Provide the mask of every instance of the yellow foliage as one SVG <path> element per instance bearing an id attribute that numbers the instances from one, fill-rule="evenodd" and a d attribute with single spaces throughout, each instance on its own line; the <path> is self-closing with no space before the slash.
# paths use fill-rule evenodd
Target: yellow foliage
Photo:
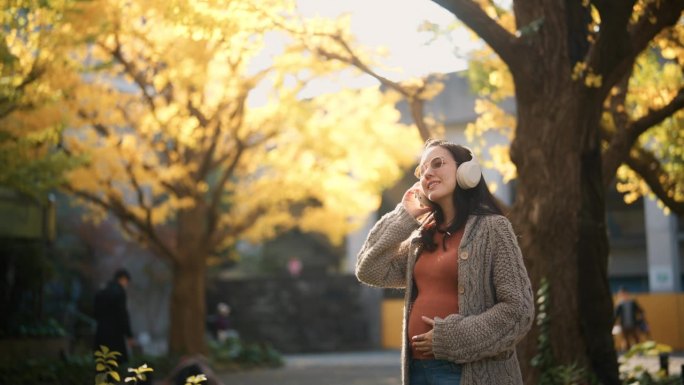
<path id="1" fill-rule="evenodd" d="M 469 123 L 466 128 L 466 138 L 471 141 L 478 137 L 482 137 L 484 133 L 490 130 L 496 131 L 504 135 L 510 140 L 512 140 L 516 123 L 515 117 L 505 111 L 498 105 L 490 100 L 481 98 L 475 100 L 475 112 L 479 115 L 474 123 Z"/>
<path id="2" fill-rule="evenodd" d="M 502 175 L 504 183 L 507 183 L 517 177 L 517 169 L 510 159 L 509 147 L 502 145 L 494 145 L 490 147 L 489 152 L 492 160 L 484 162 L 484 166 L 490 168 L 497 170 Z"/>
<path id="3" fill-rule="evenodd" d="M 585 87 L 596 88 L 600 88 L 602 83 L 602 76 L 594 73 L 592 68 L 588 67 L 587 62 L 577 62 L 573 68 L 573 71 L 571 75 L 571 78 L 576 81 L 582 79 L 583 79 Z"/>
<path id="4" fill-rule="evenodd" d="M 600 88 L 602 83 L 602 76 L 590 72 L 588 73 L 587 73 L 585 77 L 584 82 L 587 87 Z"/>
<path id="5" fill-rule="evenodd" d="M 47 124 L 65 124 L 63 145 L 71 154 L 84 156 L 88 161 L 65 176 L 71 189 L 106 203 L 124 206 L 130 219 L 156 226 L 170 223 L 180 210 L 206 209 L 216 194 L 220 197 L 216 234 L 221 234 L 224 244 L 243 238 L 257 241 L 292 227 L 323 233 L 339 244 L 346 233 L 358 226 L 367 213 L 379 206 L 379 192 L 394 183 L 420 152 L 421 142 L 415 127 L 399 124 L 398 94 L 384 93 L 377 87 L 302 98 L 306 85 L 317 77 L 333 78 L 349 67 L 338 60 L 324 61 L 318 53 L 323 49 L 334 55 L 349 55 L 341 41 L 353 50 L 355 56 L 374 66 L 382 50 L 359 47 L 350 32 L 348 15 L 335 20 L 316 17 L 305 20 L 296 14 L 293 0 L 203 0 L 96 0 L 71 2 L 59 23 L 42 21 L 44 26 L 54 24 L 54 35 L 24 36 L 8 33 L 5 39 L 20 62 L 20 77 L 27 76 L 33 63 L 46 63 L 50 75 L 31 90 L 30 100 L 51 100 L 36 111 L 12 114 L 7 127 L 16 133 L 28 131 L 41 135 Z M 414 79 L 419 98 L 428 99 L 442 91 L 441 85 Z M 94 221 L 104 217 L 101 205 L 87 203 Z M 48 36 L 55 48 L 38 52 L 36 46 Z M 250 97 L 266 89 L 264 103 L 253 103 Z M 268 44 L 276 40 L 283 48 L 275 53 Z M 41 23 L 39 11 L 31 23 Z"/>

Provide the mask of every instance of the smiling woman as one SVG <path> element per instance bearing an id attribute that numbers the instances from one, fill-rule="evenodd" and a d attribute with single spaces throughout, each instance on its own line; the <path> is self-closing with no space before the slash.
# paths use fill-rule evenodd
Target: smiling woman
<path id="1" fill-rule="evenodd" d="M 522 377 L 514 348 L 531 327 L 534 313 L 532 290 L 512 226 L 502 214 L 488 188 L 472 152 L 464 146 L 441 140 L 427 142 L 417 172 L 418 182 L 406 191 L 400 204 L 376 223 L 358 255 L 356 274 L 360 281 L 373 286 L 396 288 L 405 288 L 402 354 L 402 378 L 405 385 L 423 385 L 522 384 Z"/>

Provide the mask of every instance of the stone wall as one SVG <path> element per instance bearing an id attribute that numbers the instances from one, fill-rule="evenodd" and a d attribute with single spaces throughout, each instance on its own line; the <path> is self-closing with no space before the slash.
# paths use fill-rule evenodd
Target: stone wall
<path id="1" fill-rule="evenodd" d="M 340 276 L 292 277 L 268 277 L 236 279 L 212 282 L 207 286 L 208 314 L 215 312 L 217 303 L 224 302 L 231 306 L 231 324 L 239 333 L 241 338 L 248 342 L 267 342 L 283 353 L 330 352 L 335 351 L 375 349 L 380 347 L 380 314 L 382 291 L 362 285 L 351 275 Z"/>

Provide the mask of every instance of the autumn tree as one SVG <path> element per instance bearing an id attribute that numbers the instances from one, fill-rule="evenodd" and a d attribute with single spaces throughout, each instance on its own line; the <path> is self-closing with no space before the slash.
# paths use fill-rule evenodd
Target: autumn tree
<path id="1" fill-rule="evenodd" d="M 588 369 L 604 384 L 619 384 L 616 355 L 611 334 L 612 302 L 607 276 L 608 244 L 605 220 L 605 190 L 615 183 L 628 199 L 647 194 L 655 196 L 667 209 L 681 215 L 684 211 L 682 160 L 684 87 L 684 28 L 681 18 L 684 2 L 680 0 L 578 1 L 514 0 L 510 3 L 474 0 L 432 0 L 452 13 L 487 44 L 487 49 L 476 52 L 469 71 L 471 82 L 483 97 L 475 105 L 480 118 L 467 130 L 475 138 L 485 129 L 500 129 L 511 138 L 510 148 L 495 147 L 494 158 L 502 161 L 506 178 L 517 178 L 516 196 L 510 216 L 520 237 L 520 243 L 533 283 L 538 286 L 542 277 L 549 278 L 552 352 L 557 362 L 564 365 L 577 364 Z M 519 351 L 524 366 L 535 353 L 536 334 L 532 332 Z M 495 103 L 512 96 L 516 102 L 516 117 L 507 116 Z M 527 383 L 534 383 L 534 372 L 527 370 Z"/>
<path id="2" fill-rule="evenodd" d="M 51 33 L 53 28 L 60 23 L 64 13 L 74 0 L 59 0 L 47 2 L 28 0 L 2 0 L 2 9 L 0 16 L 0 101 L 0 185 L 38 197 L 59 184 L 64 173 L 78 163 L 78 159 L 68 157 L 56 147 L 59 141 L 59 134 L 64 126 L 64 111 L 60 109 L 60 101 L 68 96 L 75 77 L 68 59 L 64 57 L 70 38 Z"/>
<path id="3" fill-rule="evenodd" d="M 68 53 L 80 67 L 73 97 L 61 103 L 70 114 L 62 145 L 69 154 L 87 159 L 87 163 L 69 173 L 65 188 L 87 205 L 93 218 L 113 213 L 128 236 L 146 245 L 172 265 L 170 349 L 175 352 L 204 352 L 205 269 L 208 258 L 220 256 L 240 239 L 258 241 L 293 227 L 325 234 L 337 243 L 379 205 L 379 192 L 403 174 L 405 168 L 414 162 L 421 143 L 416 129 L 399 124 L 399 112 L 394 108 L 399 96 L 382 92 L 376 87 L 311 96 L 310 85 L 316 79 L 333 77 L 350 66 L 340 61 L 322 61 L 312 52 L 329 42 L 328 31 L 340 31 L 348 47 L 356 47 L 348 28 L 348 20 L 302 19 L 289 0 L 229 1 L 93 0 L 79 3 L 53 33 L 72 36 L 77 42 Z M 377 52 L 355 48 L 359 56 L 372 61 Z"/>

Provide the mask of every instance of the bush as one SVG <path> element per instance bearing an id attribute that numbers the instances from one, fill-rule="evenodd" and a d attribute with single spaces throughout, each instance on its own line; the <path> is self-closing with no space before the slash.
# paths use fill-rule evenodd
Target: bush
<path id="1" fill-rule="evenodd" d="M 633 365 L 630 360 L 637 356 L 646 356 L 657 357 L 663 353 L 672 353 L 672 347 L 652 341 L 647 341 L 642 343 L 636 344 L 619 359 L 620 367 L 620 377 L 624 385 L 680 385 L 681 376 L 667 376 L 664 372 L 659 370 L 653 373 L 649 372 L 648 369 L 640 365 Z"/>
<path id="2" fill-rule="evenodd" d="M 89 384 L 93 381 L 95 361 L 89 356 L 76 356 L 63 359 L 34 359 L 12 362 L 7 361 L 0 364 L 0 384 L 25 385 L 58 385 Z"/>
<path id="3" fill-rule="evenodd" d="M 212 364 L 219 370 L 234 370 L 247 369 L 259 367 L 279 367 L 283 365 L 282 355 L 269 344 L 263 343 L 258 344 L 254 343 L 246 343 L 237 337 L 229 337 L 223 342 L 213 340 L 209 341 L 209 346 Z"/>

